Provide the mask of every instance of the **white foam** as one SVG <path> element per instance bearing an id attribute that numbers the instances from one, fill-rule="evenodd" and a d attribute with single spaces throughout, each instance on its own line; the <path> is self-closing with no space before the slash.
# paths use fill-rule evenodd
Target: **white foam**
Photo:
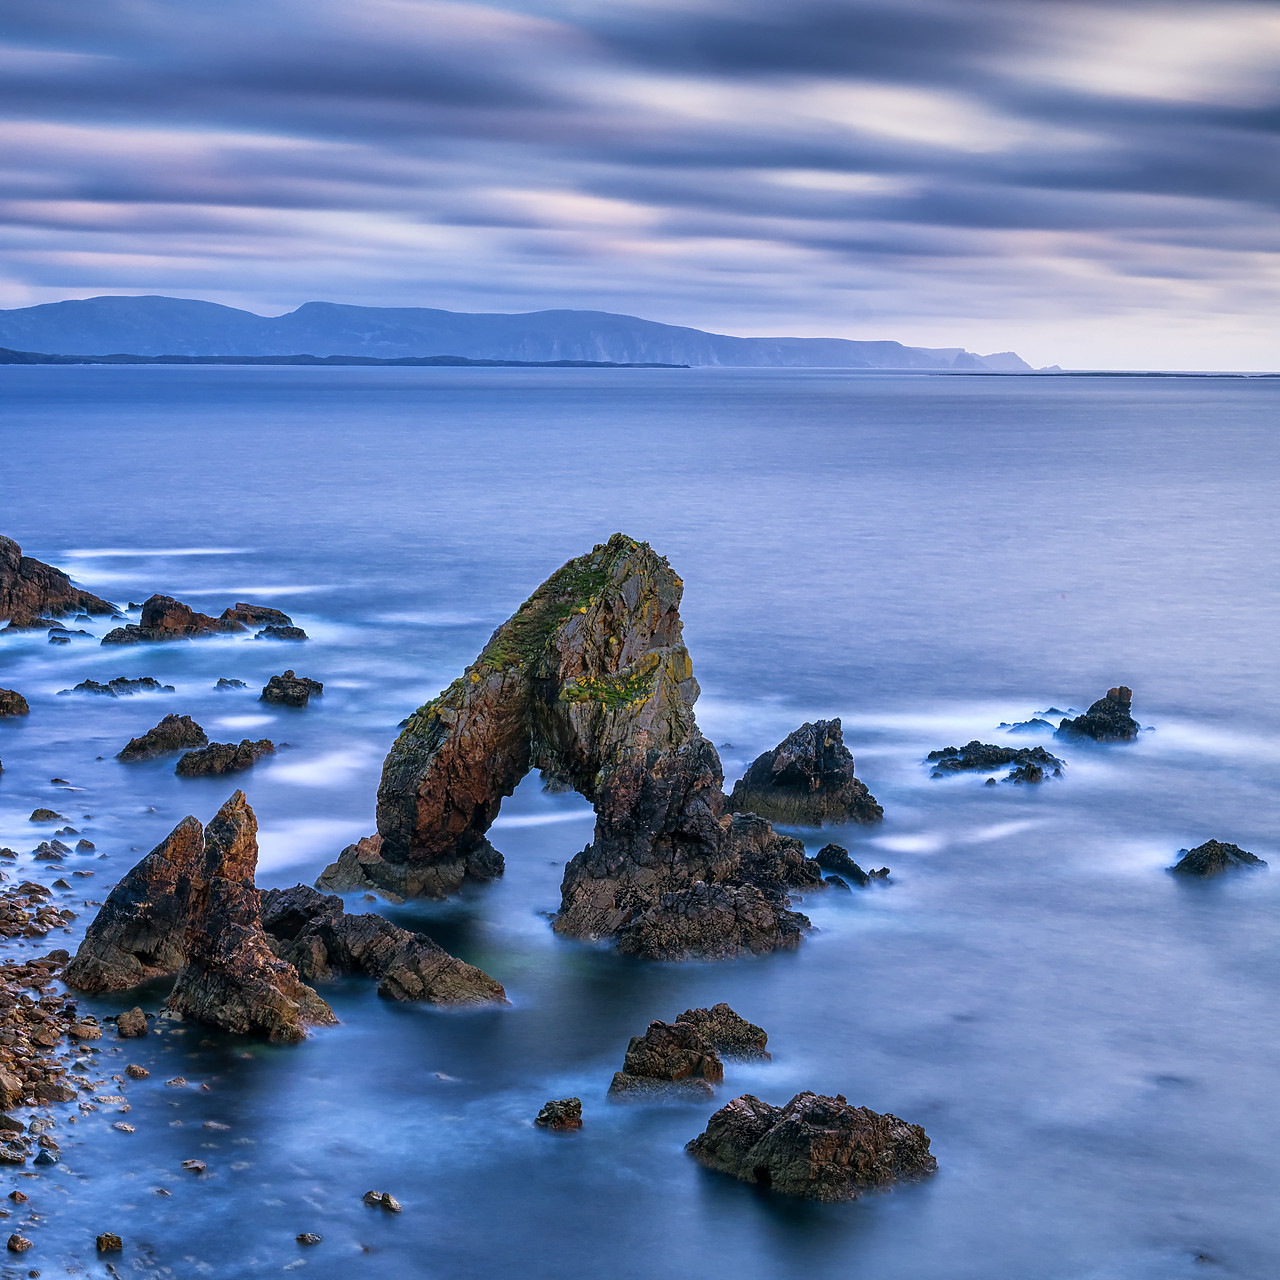
<path id="1" fill-rule="evenodd" d="M 513 828 L 536 827 L 561 823 L 593 819 L 595 815 L 591 808 L 574 811 L 550 814 L 535 814 L 499 815 L 491 825 L 492 828 Z"/>
<path id="2" fill-rule="evenodd" d="M 341 849 L 370 832 L 374 823 L 371 818 L 364 822 L 330 819 L 303 819 L 276 825 L 260 826 L 258 834 L 259 854 L 258 865 L 260 869 L 287 866 L 309 861 L 333 862 Z"/>
<path id="3" fill-rule="evenodd" d="M 274 717 L 268 715 L 254 714 L 245 715 L 222 717 L 213 722 L 216 726 L 235 729 L 248 728 L 271 723 Z"/>
<path id="4" fill-rule="evenodd" d="M 1045 824 L 1048 819 L 1015 820 L 979 827 L 968 832 L 961 833 L 952 838 L 954 843 L 962 845 L 978 844 L 996 840 Z"/>
<path id="5" fill-rule="evenodd" d="M 945 836 L 935 831 L 909 834 L 880 836 L 872 839 L 870 843 L 889 852 L 910 853 L 934 853 L 945 847 L 947 841 Z"/>
<path id="6" fill-rule="evenodd" d="M 342 775 L 354 773 L 365 767 L 371 758 L 370 751 L 345 750 L 327 753 L 316 757 L 275 764 L 270 771 L 272 780 L 313 787 L 330 787 Z"/>
<path id="7" fill-rule="evenodd" d="M 229 555 L 247 553 L 249 549 L 243 548 L 168 548 L 146 549 L 99 548 L 101 549 L 73 549 L 61 553 L 63 559 L 116 558 L 139 558 Z"/>

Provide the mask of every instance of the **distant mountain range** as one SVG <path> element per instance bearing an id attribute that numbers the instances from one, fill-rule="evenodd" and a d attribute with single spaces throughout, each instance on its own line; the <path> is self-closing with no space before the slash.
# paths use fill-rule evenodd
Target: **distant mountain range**
<path id="1" fill-rule="evenodd" d="M 377 308 L 311 301 L 282 316 L 268 317 L 206 301 L 155 296 L 105 296 L 0 311 L 0 346 L 20 351 L 99 356 L 127 353 L 145 356 L 362 356 L 383 359 L 440 356 L 535 363 L 565 361 L 703 366 L 794 367 L 1021 372 L 1031 368 L 1012 351 L 980 357 L 959 348 L 920 348 L 889 341 L 786 337 L 748 338 L 723 335 L 606 312 L 553 310 L 520 314 L 455 312 L 426 308 Z"/>

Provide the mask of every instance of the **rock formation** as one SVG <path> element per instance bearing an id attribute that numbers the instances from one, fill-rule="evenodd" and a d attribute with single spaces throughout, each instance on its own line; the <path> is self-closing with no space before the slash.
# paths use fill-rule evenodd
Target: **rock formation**
<path id="1" fill-rule="evenodd" d="M 129 696 L 136 693 L 155 692 L 176 692 L 175 686 L 166 685 L 151 677 L 128 678 L 121 676 L 102 683 L 88 678 L 72 688 L 58 691 L 58 696 L 68 696 L 74 694 L 87 694 L 114 697 Z"/>
<path id="2" fill-rule="evenodd" d="M 1062 719 L 1054 737 L 1065 739 L 1087 737 L 1097 741 L 1125 741 L 1135 739 L 1141 727 L 1131 715 L 1132 689 L 1121 686 L 1108 690 L 1105 696 L 1093 703 L 1085 714 L 1072 719 Z"/>
<path id="3" fill-rule="evenodd" d="M 139 623 L 116 628 L 106 634 L 100 642 L 104 645 L 114 645 L 173 640 L 247 630 L 243 623 L 227 614 L 217 619 L 194 611 L 188 606 L 168 596 L 157 594 L 148 598 L 142 605 Z"/>
<path id="4" fill-rule="evenodd" d="M 30 710 L 29 705 L 24 696 L 14 690 L 0 689 L 0 717 L 15 717 L 28 715 Z"/>
<path id="5" fill-rule="evenodd" d="M 245 739 L 238 744 L 212 743 L 202 748 L 188 751 L 180 758 L 175 767 L 175 774 L 185 777 L 216 776 L 249 768 L 265 755 L 275 753 L 276 747 L 272 741 L 266 739 L 254 741 Z"/>
<path id="6" fill-rule="evenodd" d="M 118 612 L 113 604 L 74 586 L 63 571 L 22 554 L 20 546 L 9 538 L 0 536 L 0 619 L 18 620 L 25 625 L 35 620 L 46 626 L 45 619 L 76 612 L 94 615 L 110 615 Z"/>
<path id="7" fill-rule="evenodd" d="M 786 1195 L 825 1201 L 851 1200 L 866 1190 L 933 1174 L 938 1166 L 925 1131 L 894 1116 L 850 1105 L 843 1096 L 829 1097 L 803 1091 L 780 1109 L 747 1094 L 734 1099 L 711 1116 L 705 1131 L 685 1148 L 707 1167 Z"/>
<path id="8" fill-rule="evenodd" d="M 820 826 L 825 823 L 876 822 L 883 818 L 883 810 L 863 782 L 854 776 L 854 759 L 844 744 L 840 718 L 803 724 L 774 749 L 758 756 L 732 790 L 728 802 L 729 809 L 740 813 L 753 812 L 769 820 L 803 826 Z"/>
<path id="9" fill-rule="evenodd" d="M 532 767 L 566 779 L 595 806 L 595 840 L 566 867 L 556 931 L 578 938 L 614 937 L 625 951 L 653 958 L 737 954 L 793 945 L 807 921 L 787 909 L 786 886 L 819 884 L 820 875 L 798 841 L 778 835 L 761 819 L 736 819 L 726 811 L 719 757 L 696 725 L 692 709 L 699 690 L 680 632 L 681 581 L 650 547 L 619 534 L 558 570 L 492 637 L 474 663 L 446 691 L 412 715 L 386 759 L 378 797 L 378 838 L 350 846 L 318 882 L 323 888 L 378 888 L 403 897 L 453 893 L 466 878 L 497 875 L 503 863 L 485 835 L 502 802 Z"/>
<path id="10" fill-rule="evenodd" d="M 624 1059 L 623 1069 L 615 1073 L 608 1092 L 615 1096 L 675 1085 L 711 1096 L 714 1084 L 723 1080 L 723 1065 L 716 1051 L 705 1039 L 695 1022 L 678 1021 L 670 1024 L 653 1020 L 644 1036 L 631 1037 Z"/>
<path id="11" fill-rule="evenodd" d="M 864 871 L 851 857 L 846 849 L 831 842 L 820 850 L 816 859 L 821 866 L 838 874 L 836 878 L 843 877 L 846 881 L 865 888 L 873 879 L 887 879 L 891 870 L 886 867 Z"/>
<path id="12" fill-rule="evenodd" d="M 267 890 L 261 897 L 262 922 L 276 954 L 292 963 L 302 978 L 309 982 L 324 980 L 339 972 L 362 972 L 379 981 L 378 994 L 391 999 L 453 1005 L 505 1002 L 504 987 L 481 970 L 453 956 L 425 935 L 402 929 L 376 914 L 346 914 L 341 898 L 320 893 L 302 884 L 292 888 Z"/>
<path id="13" fill-rule="evenodd" d="M 1042 747 L 1018 748 L 983 743 L 973 740 L 961 748 L 947 747 L 929 753 L 925 760 L 934 765 L 931 776 L 935 778 L 947 776 L 966 771 L 988 772 L 1011 765 L 1017 766 L 1005 777 L 1008 782 L 1039 782 L 1043 780 L 1045 769 L 1051 769 L 1054 776 L 1060 776 L 1063 762 Z"/>
<path id="14" fill-rule="evenodd" d="M 305 708 L 311 696 L 323 696 L 323 683 L 306 677 L 297 677 L 293 670 L 286 670 L 282 675 L 272 676 L 263 689 L 259 700 L 264 702 Z"/>
<path id="15" fill-rule="evenodd" d="M 221 620 L 238 622 L 246 627 L 259 626 L 280 626 L 289 627 L 293 625 L 291 617 L 282 611 L 270 607 L 244 602 L 236 602 L 233 606 L 225 610 L 221 616 Z"/>
<path id="16" fill-rule="evenodd" d="M 580 1099 L 576 1098 L 549 1101 L 542 1107 L 534 1121 L 535 1125 L 555 1130 L 563 1130 L 578 1129 L 582 1127 L 582 1107 Z"/>
<path id="17" fill-rule="evenodd" d="M 249 688 L 246 682 L 237 678 L 232 678 L 220 677 L 213 689 L 219 692 L 234 691 Z"/>
<path id="18" fill-rule="evenodd" d="M 191 717 L 169 714 L 144 735 L 131 739 L 116 757 L 125 761 L 139 761 L 152 759 L 161 754 L 203 746 L 209 742 L 204 730 Z"/>
<path id="19" fill-rule="evenodd" d="M 724 1057 L 737 1058 L 770 1059 L 767 1049 L 767 1033 L 761 1028 L 740 1017 L 727 1003 L 721 1002 L 712 1007 L 687 1010 L 676 1018 L 676 1022 L 692 1025 L 711 1048 Z"/>
<path id="20" fill-rule="evenodd" d="M 290 625 L 269 625 L 260 630 L 255 636 L 255 641 L 263 639 L 292 642 L 304 641 L 308 639 L 306 632 L 301 628 Z"/>
<path id="21" fill-rule="evenodd" d="M 1233 844 L 1210 840 L 1192 850 L 1180 850 L 1181 858 L 1170 870 L 1178 875 L 1206 878 L 1218 875 L 1238 867 L 1264 867 L 1268 865 L 1265 861 Z"/>

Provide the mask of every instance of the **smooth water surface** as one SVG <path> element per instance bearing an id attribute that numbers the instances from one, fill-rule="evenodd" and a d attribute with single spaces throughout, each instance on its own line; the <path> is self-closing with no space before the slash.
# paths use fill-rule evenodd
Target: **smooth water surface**
<path id="1" fill-rule="evenodd" d="M 526 779 L 493 828 L 508 874 L 453 901 L 386 908 L 504 982 L 512 1007 L 466 1014 L 390 1004 L 359 977 L 323 989 L 343 1021 L 293 1049 L 237 1041 L 184 1024 L 123 1047 L 104 1035 L 95 1080 L 140 1061 L 153 1076 L 127 1088 L 135 1134 L 113 1132 L 111 1106 L 56 1129 L 65 1157 L 57 1169 L 0 1174 L 32 1197 L 9 1221 L 37 1242 L 11 1274 L 102 1273 L 92 1237 L 112 1229 L 127 1241 L 115 1268 L 178 1276 L 529 1277 L 942 1280 L 1144 1280 L 1280 1274 L 1280 1055 L 1277 1051 L 1280 687 L 1276 666 L 1280 384 L 1260 381 L 914 377 L 802 371 L 6 368 L 0 371 L 0 531 L 120 604 L 164 591 L 210 613 L 243 599 L 284 607 L 312 638 L 294 647 L 240 637 L 123 649 L 0 636 L 0 684 L 26 694 L 32 715 L 0 723 L 0 843 L 24 851 L 19 873 L 56 874 L 24 857 L 43 834 L 25 820 L 36 804 L 64 812 L 99 847 L 64 866 L 96 872 L 64 898 L 81 912 L 188 812 L 205 820 L 241 784 L 260 817 L 263 886 L 310 880 L 353 838 L 371 831 L 379 767 L 400 719 L 454 678 L 503 619 L 559 564 L 621 529 L 666 553 L 685 584 L 685 634 L 703 691 L 697 714 L 732 778 L 804 719 L 840 715 L 861 774 L 887 811 L 881 827 L 802 832 L 813 851 L 832 838 L 893 877 L 863 892 L 806 896 L 814 931 L 795 953 L 725 964 L 648 965 L 551 935 L 563 864 L 591 838 L 590 808 Z M 933 1180 L 841 1206 L 789 1202 L 702 1170 L 682 1151 L 716 1105 L 745 1090 L 780 1104 L 801 1088 L 834 1093 L 925 1125 L 940 1167 Z M 1126 747 L 1065 746 L 1066 778 L 1035 788 L 930 779 L 922 757 L 1052 706 L 1082 708 L 1117 682 L 1134 686 L 1136 718 L 1154 729 Z M 718 1102 L 611 1105 L 604 1094 L 632 1033 L 719 999 L 769 1030 L 772 1063 L 729 1064 Z M 125 767 L 113 754 L 170 710 L 193 715 L 216 741 L 267 736 L 290 747 L 236 779 L 178 780 L 169 760 Z M 1165 874 L 1177 851 L 1216 836 L 1271 860 L 1273 869 L 1200 886 Z M 325 682 L 325 697 L 301 712 L 259 704 L 257 688 L 287 666 Z M 149 673 L 179 692 L 117 700 L 56 696 L 83 679 Z M 530 1124 L 543 1100 L 580 1095 L 584 1130 L 550 1135 Z M 388 1189 L 405 1205 L 398 1217 L 362 1205 L 366 1189 Z M 218 676 L 246 679 L 248 693 L 213 693 Z M 209 1163 L 199 1179 L 179 1167 L 194 1155 Z M 81 1001 L 101 1018 L 125 1003 Z"/>

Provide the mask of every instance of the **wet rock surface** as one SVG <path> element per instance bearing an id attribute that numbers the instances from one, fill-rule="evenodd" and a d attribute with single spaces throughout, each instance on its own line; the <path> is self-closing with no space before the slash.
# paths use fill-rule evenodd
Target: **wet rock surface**
<path id="1" fill-rule="evenodd" d="M 51 618 L 70 613 L 83 613 L 91 615 L 112 615 L 118 611 L 113 604 L 73 585 L 69 577 L 61 570 L 22 554 L 20 546 L 11 539 L 0 535 L 0 619 L 18 620 L 23 626 L 48 625 Z"/>
<path id="2" fill-rule="evenodd" d="M 506 993 L 501 984 L 481 970 L 451 955 L 427 936 L 406 930 L 375 914 L 348 914 L 338 896 L 322 894 L 306 885 L 266 891 L 261 895 L 261 919 L 276 954 L 292 963 L 305 981 L 321 981 L 342 972 L 361 972 L 379 981 L 378 994 L 390 999 L 448 1005 L 462 1005 L 506 1002 Z"/>
<path id="3" fill-rule="evenodd" d="M 244 738 L 239 744 L 211 743 L 199 749 L 187 751 L 175 765 L 175 774 L 186 777 L 217 776 L 250 768 L 263 757 L 275 753 L 276 747 L 272 741 L 265 739 L 255 741 Z"/>
<path id="4" fill-rule="evenodd" d="M 852 1200 L 864 1191 L 930 1175 L 938 1168 L 924 1129 L 893 1116 L 850 1105 L 842 1095 L 831 1097 L 803 1091 L 782 1107 L 774 1107 L 749 1094 L 740 1095 L 712 1115 L 705 1131 L 685 1148 L 704 1166 L 785 1195 L 828 1201 Z"/>
<path id="5" fill-rule="evenodd" d="M 609 1088 L 610 1095 L 632 1094 L 672 1086 L 693 1090 L 711 1096 L 714 1084 L 723 1080 L 723 1065 L 717 1052 L 703 1036 L 695 1023 L 678 1021 L 671 1023 L 653 1021 L 643 1036 L 632 1037 L 627 1048 L 622 1069 L 615 1074 Z"/>
<path id="6" fill-rule="evenodd" d="M 834 843 L 830 843 L 820 850 L 816 859 L 821 866 L 837 874 L 846 888 L 850 885 L 866 887 L 874 880 L 886 880 L 890 874 L 890 869 L 886 867 L 864 871 L 852 858 L 846 849 Z"/>
<path id="7" fill-rule="evenodd" d="M 1238 868 L 1265 868 L 1268 864 L 1261 858 L 1233 844 L 1210 840 L 1191 850 L 1180 850 L 1180 859 L 1169 871 L 1182 876 L 1205 878 L 1213 877 Z"/>
<path id="8" fill-rule="evenodd" d="M 1108 690 L 1105 696 L 1092 704 L 1086 713 L 1073 719 L 1063 718 L 1054 736 L 1063 739 L 1087 737 L 1098 742 L 1131 740 L 1136 737 L 1141 727 L 1131 714 L 1132 690 L 1124 685 Z"/>
<path id="9" fill-rule="evenodd" d="M 679 607 L 683 585 L 662 556 L 619 533 L 554 573 L 494 635 L 474 663 L 438 697 L 412 715 L 385 761 L 378 797 L 378 845 L 350 850 L 317 881 L 324 887 L 362 880 L 401 897 L 451 894 L 472 874 L 492 875 L 501 862 L 485 837 L 502 801 L 531 768 L 568 780 L 596 809 L 595 839 L 567 866 L 555 929 L 568 937 L 617 939 L 620 948 L 645 957 L 727 956 L 793 945 L 808 921 L 788 909 L 786 887 L 819 879 L 800 842 L 773 834 L 769 842 L 727 813 L 719 755 L 697 728 L 692 709 L 699 691 L 682 637 Z"/>
<path id="10" fill-rule="evenodd" d="M 883 810 L 854 771 L 854 758 L 843 742 L 841 719 L 805 723 L 775 748 L 759 756 L 735 785 L 727 804 L 736 813 L 752 812 L 770 820 L 799 826 L 821 826 L 825 823 L 876 822 L 883 818 Z"/>
<path id="11" fill-rule="evenodd" d="M 144 735 L 130 740 L 117 755 L 117 759 L 125 761 L 142 761 L 152 759 L 162 754 L 205 746 L 209 742 L 206 733 L 191 717 L 169 714 Z"/>
<path id="12" fill-rule="evenodd" d="M 549 1101 L 543 1105 L 535 1119 L 535 1125 L 554 1130 L 563 1130 L 578 1129 L 582 1127 L 582 1105 L 580 1099 L 575 1097 L 566 1099 Z"/>
<path id="13" fill-rule="evenodd" d="M 237 678 L 232 678 L 220 677 L 214 687 L 215 691 L 222 692 L 241 690 L 249 687 L 246 682 Z"/>
<path id="14" fill-rule="evenodd" d="M 121 676 L 102 683 L 89 678 L 69 689 L 60 690 L 57 696 L 67 696 L 75 694 L 84 694 L 113 697 L 130 696 L 137 693 L 160 692 L 176 692 L 175 686 L 166 685 L 151 677 L 128 678 Z"/>
<path id="15" fill-rule="evenodd" d="M 990 772 L 1011 765 L 1016 767 L 1005 777 L 1008 782 L 1041 782 L 1047 770 L 1059 777 L 1064 763 L 1042 747 L 1016 748 L 972 740 L 962 748 L 947 747 L 929 753 L 925 760 L 934 765 L 930 776 L 937 778 L 968 771 Z"/>
<path id="16" fill-rule="evenodd" d="M 197 612 L 173 597 L 157 594 L 148 598 L 142 605 L 139 623 L 116 628 L 107 633 L 100 642 L 104 645 L 114 645 L 161 642 L 214 635 L 220 633 L 245 631 L 244 624 L 230 617 L 214 618 Z"/>
<path id="17" fill-rule="evenodd" d="M 727 1003 L 721 1002 L 709 1008 L 688 1009 L 677 1017 L 676 1022 L 693 1026 L 708 1045 L 723 1057 L 747 1059 L 767 1059 L 771 1057 L 767 1049 L 768 1036 L 764 1029 L 742 1018 Z"/>
<path id="18" fill-rule="evenodd" d="M 14 717 L 25 716 L 29 714 L 30 708 L 24 696 L 15 690 L 0 688 L 0 717 Z"/>
<path id="19" fill-rule="evenodd" d="M 140 1007 L 135 1007 L 120 1014 L 116 1019 L 117 1033 L 120 1038 L 137 1038 L 146 1036 L 149 1030 L 145 1013 Z"/>
<path id="20" fill-rule="evenodd" d="M 245 602 L 237 602 L 222 613 L 220 620 L 236 622 L 245 627 L 277 625 L 288 627 L 293 625 L 293 619 L 283 611 L 267 606 Z"/>
<path id="21" fill-rule="evenodd" d="M 297 677 L 293 670 L 287 670 L 281 675 L 272 676 L 262 691 L 259 701 L 295 707 L 305 707 L 312 696 L 323 696 L 323 683 L 306 677 Z"/>
<path id="22" fill-rule="evenodd" d="M 306 632 L 302 628 L 290 625 L 271 625 L 265 627 L 254 636 L 255 640 L 270 640 L 292 642 L 304 641 L 308 639 Z"/>

